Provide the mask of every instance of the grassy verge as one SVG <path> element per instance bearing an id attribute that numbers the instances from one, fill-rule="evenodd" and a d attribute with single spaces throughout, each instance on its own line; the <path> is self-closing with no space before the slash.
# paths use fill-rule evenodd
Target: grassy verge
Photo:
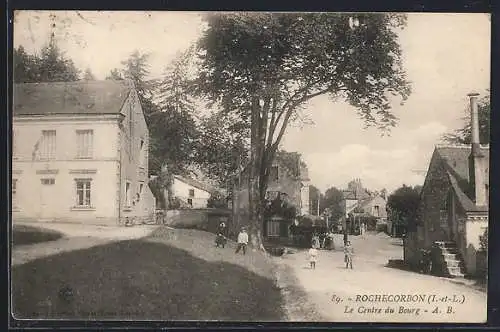
<path id="1" fill-rule="evenodd" d="M 45 229 L 31 226 L 21 225 L 13 225 L 12 230 L 12 240 L 13 246 L 26 245 L 38 243 L 43 242 L 54 241 L 60 239 L 63 235 L 63 234 L 53 230 Z"/>
<path id="2" fill-rule="evenodd" d="M 119 242 L 71 252 L 36 260 L 13 268 L 12 273 L 14 315 L 19 318 L 125 319 L 166 320 L 213 320 L 274 321 L 283 319 L 281 294 L 272 277 L 272 266 L 261 253 L 250 252 L 246 255 L 234 255 L 234 247 L 215 248 L 213 234 L 192 230 L 171 230 L 161 227 L 151 238 Z"/>

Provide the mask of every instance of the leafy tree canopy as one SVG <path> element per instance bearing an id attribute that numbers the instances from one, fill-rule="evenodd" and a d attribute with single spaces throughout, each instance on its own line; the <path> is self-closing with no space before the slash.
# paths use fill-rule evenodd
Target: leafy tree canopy
<path id="1" fill-rule="evenodd" d="M 403 185 L 388 197 L 387 206 L 390 218 L 395 222 L 403 225 L 407 225 L 409 221 L 416 217 L 416 215 L 420 200 L 420 194 L 421 186 L 416 186 L 414 187 Z"/>
<path id="2" fill-rule="evenodd" d="M 398 95 L 404 99 L 408 97 L 410 89 L 401 66 L 401 52 L 394 29 L 405 25 L 405 16 L 396 14 L 370 14 L 302 13 L 298 14 L 262 13 L 212 14 L 207 17 L 208 29 L 199 44 L 202 62 L 199 88 L 210 95 L 214 101 L 219 102 L 225 110 L 238 112 L 243 120 L 250 120 L 252 98 L 258 97 L 261 104 L 269 103 L 277 121 L 293 118 L 295 108 L 315 96 L 328 93 L 333 97 L 343 97 L 358 109 L 360 115 L 368 125 L 376 125 L 385 128 L 395 125 L 397 119 L 390 111 L 390 95 Z M 358 27 L 350 28 L 349 22 L 353 15 L 358 23 Z"/>
<path id="3" fill-rule="evenodd" d="M 53 37 L 50 40 L 40 51 L 40 55 L 32 54 L 28 54 L 22 45 L 13 51 L 13 74 L 14 82 L 19 83 L 48 82 L 62 82 L 75 81 L 79 79 L 79 72 L 71 59 L 67 58 L 57 45 Z"/>

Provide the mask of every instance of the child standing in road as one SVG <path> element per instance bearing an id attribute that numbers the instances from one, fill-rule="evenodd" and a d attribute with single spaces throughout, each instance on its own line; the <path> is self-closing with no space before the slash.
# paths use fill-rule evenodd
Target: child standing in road
<path id="1" fill-rule="evenodd" d="M 350 267 L 352 269 L 353 269 L 352 260 L 354 252 L 350 241 L 347 241 L 345 246 L 344 247 L 344 253 L 345 257 L 344 260 L 346 265 L 346 269 Z"/>
<path id="2" fill-rule="evenodd" d="M 315 269 L 316 264 L 318 256 L 318 252 L 316 248 L 313 245 L 309 250 L 308 255 L 309 253 L 309 257 L 310 267 L 311 269 Z"/>

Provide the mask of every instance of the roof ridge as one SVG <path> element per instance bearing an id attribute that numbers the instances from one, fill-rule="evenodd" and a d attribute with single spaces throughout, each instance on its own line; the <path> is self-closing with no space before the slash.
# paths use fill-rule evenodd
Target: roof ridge
<path id="1" fill-rule="evenodd" d="M 468 144 L 436 144 L 435 147 L 438 148 L 455 148 L 470 149 L 472 145 Z M 491 144 L 480 144 L 480 147 L 483 148 L 488 148 L 489 150 L 490 145 Z"/>

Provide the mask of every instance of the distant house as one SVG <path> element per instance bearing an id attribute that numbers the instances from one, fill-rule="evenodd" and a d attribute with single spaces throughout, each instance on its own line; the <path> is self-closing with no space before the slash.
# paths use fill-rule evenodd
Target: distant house
<path id="1" fill-rule="evenodd" d="M 345 217 L 348 217 L 351 212 L 357 207 L 358 207 L 361 202 L 370 198 L 370 193 L 364 188 L 362 184 L 361 179 L 357 178 L 348 183 L 348 188 L 342 191 L 343 196 L 342 205 Z"/>
<path id="2" fill-rule="evenodd" d="M 12 174 L 12 210 L 13 220 L 56 221 L 116 225 L 128 219 L 147 220 L 153 217 L 155 202 L 148 185 L 148 157 L 149 133 L 136 90 L 130 81 L 85 81 L 61 83 L 34 83 L 13 85 L 13 151 Z"/>
<path id="3" fill-rule="evenodd" d="M 386 198 L 384 193 L 373 193 L 364 188 L 360 179 L 355 179 L 348 183 L 348 189 L 343 191 L 343 198 L 342 205 L 344 213 L 344 226 L 353 231 L 364 223 L 368 223 L 366 226 L 370 229 L 375 229 L 377 225 L 383 224 L 387 222 Z"/>
<path id="4" fill-rule="evenodd" d="M 479 146 L 479 140 L 477 114 L 472 113 L 472 123 L 473 143 L 469 145 L 448 146 L 444 145 L 436 146 L 430 162 L 426 178 L 421 193 L 419 211 L 417 219 L 409 223 L 407 237 L 405 241 L 405 260 L 411 265 L 417 265 L 421 257 L 420 250 L 431 250 L 433 254 L 433 272 L 451 276 L 475 275 L 480 268 L 486 269 L 484 261 L 482 267 L 478 267 L 478 252 L 480 248 L 480 237 L 488 227 L 489 159 L 489 146 Z"/>
<path id="5" fill-rule="evenodd" d="M 307 165 L 302 161 L 299 153 L 280 151 L 277 155 L 270 169 L 268 188 L 266 198 L 271 201 L 279 197 L 295 208 L 298 215 L 303 214 L 307 214 L 309 210 L 309 179 L 307 169 Z M 247 168 L 242 173 L 237 176 L 235 180 L 233 192 L 233 219 L 235 226 L 245 224 L 248 220 L 248 206 L 249 202 L 248 177 Z M 293 221 L 277 217 L 268 219 L 264 222 L 263 229 L 264 237 L 273 238 L 288 238 L 290 234 L 289 228 Z"/>
<path id="6" fill-rule="evenodd" d="M 207 208 L 208 201 L 212 194 L 217 192 L 216 188 L 210 186 L 202 182 L 192 178 L 185 176 L 178 175 L 174 175 L 172 185 L 172 193 L 173 197 L 178 199 L 184 207 L 197 208 Z"/>

